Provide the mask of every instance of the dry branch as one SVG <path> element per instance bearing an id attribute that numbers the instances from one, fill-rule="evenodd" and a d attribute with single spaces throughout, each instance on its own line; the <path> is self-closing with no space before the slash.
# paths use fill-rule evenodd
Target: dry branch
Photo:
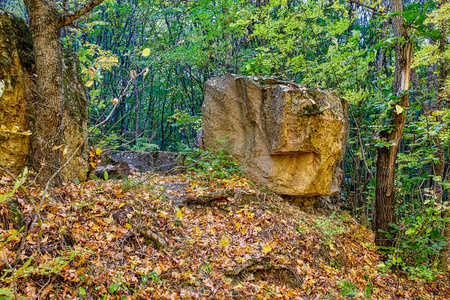
<path id="1" fill-rule="evenodd" d="M 198 196 L 188 197 L 184 200 L 185 203 L 190 204 L 205 204 L 218 200 L 226 199 L 230 197 L 234 197 L 235 193 L 233 190 L 229 189 L 223 189 L 218 191 L 209 193 L 205 195 Z"/>
<path id="2" fill-rule="evenodd" d="M 164 249 L 168 247 L 168 245 L 164 238 L 158 235 L 158 234 L 147 228 L 142 228 L 135 225 L 133 225 L 133 228 L 143 237 L 153 242 L 158 249 Z"/>

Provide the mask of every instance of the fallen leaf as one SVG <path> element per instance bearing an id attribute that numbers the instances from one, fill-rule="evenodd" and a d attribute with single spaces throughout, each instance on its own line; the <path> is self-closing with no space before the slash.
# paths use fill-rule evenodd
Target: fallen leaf
<path id="1" fill-rule="evenodd" d="M 219 244 L 224 247 L 228 246 L 230 245 L 229 241 L 225 238 L 222 238 Z"/>
<path id="2" fill-rule="evenodd" d="M 264 246 L 263 247 L 262 252 L 266 254 L 272 250 L 272 247 L 270 245 L 266 245 Z"/>

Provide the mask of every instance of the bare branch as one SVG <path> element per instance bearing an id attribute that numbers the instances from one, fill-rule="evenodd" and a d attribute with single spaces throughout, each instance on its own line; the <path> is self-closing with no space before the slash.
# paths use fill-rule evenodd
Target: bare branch
<path id="1" fill-rule="evenodd" d="M 381 15 L 382 15 L 384 14 L 380 12 L 375 8 L 371 7 L 365 4 L 358 1 L 350 0 L 349 1 L 349 2 L 365 8 L 371 11 L 376 14 Z"/>
<path id="2" fill-rule="evenodd" d="M 78 10 L 64 14 L 62 17 L 61 27 L 71 25 L 72 22 L 78 19 L 84 15 L 103 2 L 105 0 L 91 0 L 83 6 L 78 9 Z"/>

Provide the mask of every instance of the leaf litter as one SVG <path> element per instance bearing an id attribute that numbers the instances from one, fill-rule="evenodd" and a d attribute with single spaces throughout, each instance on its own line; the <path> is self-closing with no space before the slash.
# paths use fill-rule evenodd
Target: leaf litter
<path id="1" fill-rule="evenodd" d="M 448 273 L 431 282 L 413 280 L 401 275 L 379 271 L 381 254 L 373 246 L 374 234 L 345 213 L 335 213 L 330 216 L 308 214 L 275 195 L 265 192 L 247 180 L 236 176 L 227 179 L 207 180 L 193 172 L 167 176 L 153 174 L 145 181 L 147 175 L 135 174 L 124 180 L 90 181 L 80 184 L 71 184 L 52 190 L 41 212 L 41 231 L 33 230 L 25 236 L 18 226 L 13 224 L 13 216 L 6 202 L 0 204 L 0 298 L 13 288 L 19 297 L 44 299 L 375 299 L 447 299 L 450 294 Z M 22 224 L 29 224 L 34 217 L 35 211 L 23 191 L 17 191 L 13 198 L 18 203 L 23 214 Z M 7 266 L 15 261 L 22 238 L 26 238 L 24 250 L 13 270 Z M 37 202 L 42 192 L 35 188 L 28 188 L 29 196 Z M 2 178 L 0 189 L 6 191 L 11 181 Z M 145 182 L 132 188 L 134 182 Z"/>

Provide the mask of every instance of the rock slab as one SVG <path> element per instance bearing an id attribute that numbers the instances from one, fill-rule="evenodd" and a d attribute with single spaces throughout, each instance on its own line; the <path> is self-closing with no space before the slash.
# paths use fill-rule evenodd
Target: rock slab
<path id="1" fill-rule="evenodd" d="M 204 103 L 202 108 L 203 120 L 202 126 L 204 135 L 202 141 L 204 149 L 217 149 L 229 146 L 229 151 L 240 166 L 244 168 L 244 172 L 247 177 L 281 195 L 307 197 L 336 195 L 339 190 L 338 175 L 342 173 L 338 166 L 344 154 L 349 131 L 348 104 L 334 92 L 316 89 L 309 89 L 292 83 L 265 78 L 239 76 L 230 74 L 226 76 L 213 78 L 206 82 Z M 217 140 L 226 140 L 223 144 Z"/>

